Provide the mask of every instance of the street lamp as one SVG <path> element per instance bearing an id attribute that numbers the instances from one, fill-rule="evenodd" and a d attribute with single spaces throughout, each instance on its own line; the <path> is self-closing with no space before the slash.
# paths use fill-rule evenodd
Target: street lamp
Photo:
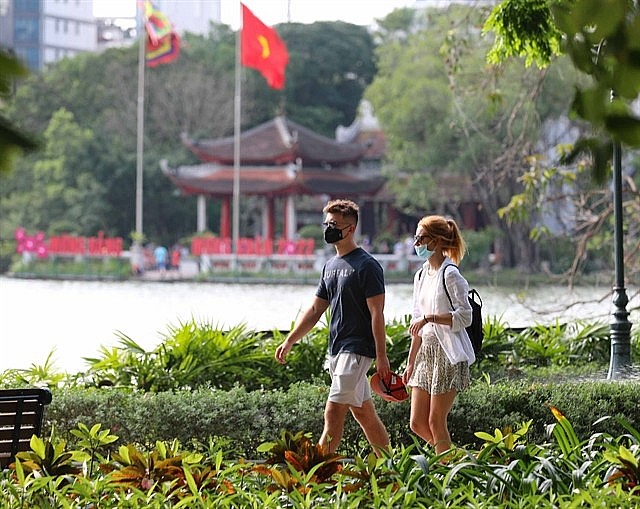
<path id="1" fill-rule="evenodd" d="M 608 379 L 615 379 L 624 377 L 626 369 L 631 366 L 630 349 L 630 337 L 631 323 L 628 319 L 629 313 L 626 308 L 629 301 L 626 292 L 624 284 L 623 227 L 622 184 L 621 144 L 618 140 L 614 140 L 613 149 L 613 190 L 614 214 L 615 282 L 613 289 L 613 301 L 614 309 L 610 326 L 611 353 Z"/>

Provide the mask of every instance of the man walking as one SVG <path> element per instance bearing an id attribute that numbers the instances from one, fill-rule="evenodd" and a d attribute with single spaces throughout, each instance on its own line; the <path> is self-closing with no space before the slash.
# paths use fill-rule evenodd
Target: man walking
<path id="1" fill-rule="evenodd" d="M 326 365 L 331 376 L 331 386 L 324 414 L 324 428 L 319 444 L 329 453 L 335 452 L 342 438 L 346 416 L 349 410 L 359 424 L 377 455 L 389 446 L 388 434 L 373 405 L 367 373 L 375 358 L 377 371 L 381 377 L 386 378 L 390 369 L 386 348 L 386 335 L 384 315 L 385 292 L 383 270 L 377 260 L 356 244 L 354 237 L 358 221 L 359 207 L 351 200 L 332 200 L 325 206 L 324 237 L 326 242 L 334 245 L 337 254 L 324 265 L 315 297 L 310 306 L 300 317 L 275 354 L 277 361 L 283 364 L 293 345 L 305 336 L 315 325 L 329 306 L 331 314 L 327 361 Z"/>

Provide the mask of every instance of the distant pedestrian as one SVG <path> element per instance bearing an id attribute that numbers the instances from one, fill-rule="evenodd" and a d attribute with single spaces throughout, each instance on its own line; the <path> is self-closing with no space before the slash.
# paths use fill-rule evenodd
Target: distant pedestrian
<path id="1" fill-rule="evenodd" d="M 160 245 L 155 248 L 153 253 L 155 261 L 156 269 L 162 273 L 166 272 L 168 256 L 168 250 L 164 246 Z"/>
<path id="2" fill-rule="evenodd" d="M 180 266 L 181 254 L 181 247 L 177 244 L 173 246 L 171 253 L 171 268 L 174 270 L 179 271 Z"/>

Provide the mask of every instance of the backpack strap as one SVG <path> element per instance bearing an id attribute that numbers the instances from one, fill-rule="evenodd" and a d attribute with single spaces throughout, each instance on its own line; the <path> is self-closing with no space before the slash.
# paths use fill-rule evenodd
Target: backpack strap
<path id="1" fill-rule="evenodd" d="M 445 277 L 446 269 L 450 266 L 458 267 L 454 264 L 447 264 L 443 269 L 443 277 L 442 275 L 444 289 L 452 310 L 456 310 L 455 309 L 453 305 L 452 300 L 449 293 L 446 284 Z"/>

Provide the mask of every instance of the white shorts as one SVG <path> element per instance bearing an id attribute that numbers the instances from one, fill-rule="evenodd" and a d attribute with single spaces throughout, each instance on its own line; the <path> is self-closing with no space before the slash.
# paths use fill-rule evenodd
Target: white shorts
<path id="1" fill-rule="evenodd" d="M 328 400 L 332 402 L 358 407 L 361 407 L 364 401 L 371 399 L 371 392 L 367 374 L 374 360 L 365 356 L 347 352 L 343 352 L 335 356 L 328 356 L 324 366 L 330 373 L 332 382 L 329 395 Z"/>

